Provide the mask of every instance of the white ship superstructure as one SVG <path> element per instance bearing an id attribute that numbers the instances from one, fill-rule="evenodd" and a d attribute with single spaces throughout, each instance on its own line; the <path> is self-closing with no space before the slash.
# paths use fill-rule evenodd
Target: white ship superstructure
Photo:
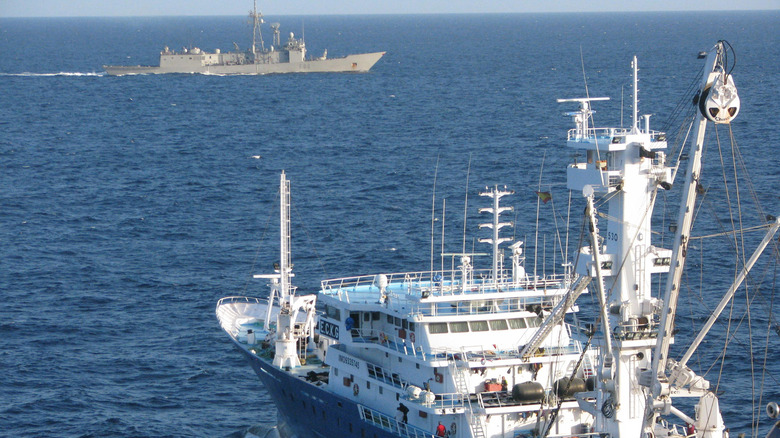
<path id="1" fill-rule="evenodd" d="M 726 45 L 720 41 L 710 54 L 696 105 L 701 109 L 694 126 L 673 246 L 669 250 L 654 244 L 653 209 L 661 191 L 672 189 L 678 167 L 668 164 L 666 134 L 651 130 L 648 117 L 638 117 L 637 59 L 633 60 L 634 114 L 630 128 L 592 128 L 592 104 L 605 98 L 560 99 L 561 104 L 578 104 L 566 146 L 580 154 L 567 169 L 568 188 L 585 197 L 584 239 L 573 263 L 561 274 L 538 276 L 526 271 L 522 242 L 509 243 L 502 230 L 515 224 L 501 219 L 512 191 L 497 186 L 480 193 L 489 204 L 480 210 L 491 219 L 480 225 L 491 234 L 480 240 L 492 249 L 491 254 L 449 253 L 452 268 L 395 273 L 380 273 L 322 281 L 318 295 L 299 295 L 291 285 L 292 271 L 289 247 L 289 182 L 281 175 L 281 262 L 274 274 L 259 277 L 271 280 L 270 299 L 231 297 L 220 300 L 216 311 L 222 326 L 249 361 L 277 404 L 281 423 L 300 436 L 341 437 L 418 437 L 447 436 L 482 438 L 550 437 L 675 437 L 720 438 L 728 435 L 715 394 L 708 382 L 685 365 L 711 324 L 710 320 L 680 361 L 668 358 L 680 279 L 690 236 L 693 206 L 700 180 L 702 143 L 707 122 L 728 123 L 740 110 L 733 81 L 724 65 Z M 763 224 L 767 234 L 713 314 L 713 322 L 780 226 L 776 217 Z M 596 310 L 583 325 L 576 299 L 590 290 Z M 674 404 L 681 396 L 697 399 L 692 413 Z M 475 260 L 490 255 L 489 269 L 477 269 Z M 654 293 L 651 287 L 661 276 L 667 288 Z M 778 416 L 776 405 L 770 405 L 770 415 Z M 504 252 L 511 251 L 506 266 Z"/>

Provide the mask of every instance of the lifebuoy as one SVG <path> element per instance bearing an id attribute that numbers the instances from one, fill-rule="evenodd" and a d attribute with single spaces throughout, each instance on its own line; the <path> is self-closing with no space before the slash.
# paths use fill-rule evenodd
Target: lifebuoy
<path id="1" fill-rule="evenodd" d="M 435 373 L 435 381 L 438 383 L 443 383 L 443 374 Z"/>
<path id="2" fill-rule="evenodd" d="M 356 397 L 359 393 L 359 387 L 357 383 L 356 382 L 353 386 L 353 393 Z"/>
<path id="3" fill-rule="evenodd" d="M 410 336 L 410 340 L 413 344 L 415 341 L 415 333 L 413 332 L 411 332 L 409 336 Z"/>

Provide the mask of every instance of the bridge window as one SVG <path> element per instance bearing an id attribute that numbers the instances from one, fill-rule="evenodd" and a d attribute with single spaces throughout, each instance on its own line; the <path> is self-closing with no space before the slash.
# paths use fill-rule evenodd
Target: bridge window
<path id="1" fill-rule="evenodd" d="M 493 320 L 489 321 L 491 330 L 507 330 L 508 328 L 506 320 L 501 319 L 503 320 Z"/>
<path id="2" fill-rule="evenodd" d="M 337 308 L 332 306 L 326 305 L 325 308 L 325 312 L 328 318 L 330 318 L 336 320 L 340 320 L 340 309 Z"/>
<path id="3" fill-rule="evenodd" d="M 451 333 L 460 333 L 467 332 L 469 331 L 469 327 L 467 322 L 451 322 L 453 323 L 449 323 Z"/>
<path id="4" fill-rule="evenodd" d="M 487 321 L 472 321 L 468 323 L 472 331 L 477 332 L 484 331 L 488 331 L 488 325 Z"/>
<path id="5" fill-rule="evenodd" d="M 447 323 L 430 323 L 428 326 L 430 335 L 431 334 L 435 334 L 448 333 Z"/>
<path id="6" fill-rule="evenodd" d="M 511 329 L 522 329 L 527 328 L 527 325 L 524 318 L 514 318 L 514 319 L 510 319 L 508 320 L 509 326 Z"/>

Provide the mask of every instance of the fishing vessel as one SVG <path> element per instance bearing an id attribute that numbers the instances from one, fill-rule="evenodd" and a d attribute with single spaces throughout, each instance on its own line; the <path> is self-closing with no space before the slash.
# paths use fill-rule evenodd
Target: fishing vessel
<path id="1" fill-rule="evenodd" d="M 632 125 L 627 128 L 597 128 L 592 125 L 593 104 L 606 98 L 559 99 L 562 105 L 577 105 L 566 145 L 578 154 L 567 168 L 567 187 L 583 197 L 582 243 L 563 273 L 543 276 L 525 267 L 524 243 L 504 236 L 512 223 L 501 219 L 513 190 L 496 186 L 481 192 L 489 237 L 479 239 L 493 250 L 485 255 L 472 252 L 447 253 L 451 267 L 398 273 L 379 272 L 360 276 L 323 280 L 318 294 L 299 294 L 294 286 L 290 250 L 290 183 L 283 172 L 280 182 L 280 261 L 271 274 L 254 276 L 270 283 L 268 298 L 233 296 L 220 299 L 215 310 L 219 323 L 262 381 L 277 406 L 280 422 L 291 435 L 326 437 L 430 437 L 439 436 L 485 438 L 534 437 L 728 437 L 714 385 L 688 367 L 688 361 L 767 245 L 777 252 L 778 218 L 769 217 L 753 229 L 765 234 L 697 335 L 679 360 L 669 354 L 676 332 L 674 325 L 682 275 L 689 249 L 696 199 L 702 192 L 702 155 L 706 127 L 711 124 L 728 124 L 738 114 L 740 102 L 727 61 L 730 46 L 721 40 L 708 53 L 694 105 L 687 145 L 675 164 L 669 159 L 666 133 L 650 130 L 649 119 L 638 117 L 638 60 L 632 60 L 634 98 Z M 670 249 L 654 241 L 658 229 L 653 211 L 660 194 L 679 185 L 682 191 Z M 577 299 L 587 294 L 593 297 L 593 315 L 584 315 Z M 475 263 L 482 255 L 492 262 L 481 270 Z M 778 406 L 770 402 L 766 412 L 777 419 Z"/>
<path id="2" fill-rule="evenodd" d="M 321 57 L 307 57 L 306 45 L 303 38 L 298 38 L 291 32 L 286 42 L 281 44 L 280 23 L 271 23 L 272 35 L 272 43 L 267 48 L 262 36 L 261 26 L 264 22 L 263 15 L 257 11 L 256 0 L 253 9 L 249 15 L 253 23 L 252 44 L 250 50 L 240 51 L 235 43 L 235 51 L 223 53 L 218 49 L 213 52 L 207 52 L 196 47 L 179 51 L 173 51 L 166 47 L 161 51 L 158 66 L 127 66 L 103 65 L 106 74 L 116 76 L 138 74 L 193 73 L 225 75 L 246 75 L 280 73 L 333 72 L 368 72 L 386 52 L 380 52 L 353 54 L 342 57 L 328 58 L 326 49 Z"/>

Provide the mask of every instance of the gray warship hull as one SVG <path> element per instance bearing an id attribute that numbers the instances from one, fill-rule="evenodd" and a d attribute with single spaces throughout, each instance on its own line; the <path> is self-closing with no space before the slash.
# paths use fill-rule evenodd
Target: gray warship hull
<path id="1" fill-rule="evenodd" d="M 367 72 L 386 52 L 373 52 L 375 53 L 354 54 L 339 58 L 315 59 L 287 62 L 265 62 L 261 59 L 257 62 L 247 62 L 243 63 L 239 53 L 203 53 L 195 55 L 161 55 L 161 66 L 102 66 L 108 75 L 116 76 L 142 74 L 188 73 L 226 75 L 256 75 L 282 73 L 339 72 Z"/>

